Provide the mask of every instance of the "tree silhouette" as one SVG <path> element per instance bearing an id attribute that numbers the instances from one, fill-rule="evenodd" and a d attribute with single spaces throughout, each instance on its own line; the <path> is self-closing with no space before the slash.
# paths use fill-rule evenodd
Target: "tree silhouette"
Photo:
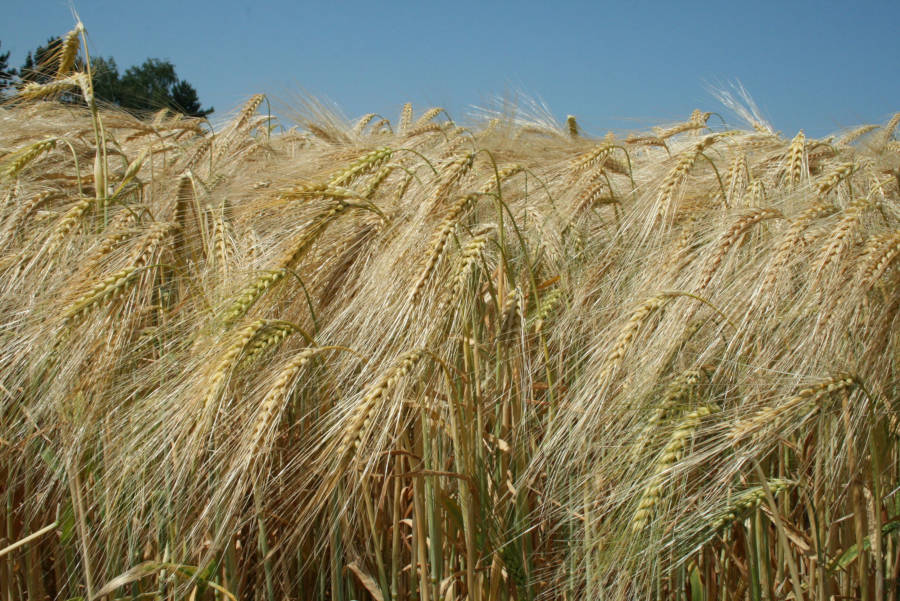
<path id="1" fill-rule="evenodd" d="M 215 109 L 202 109 L 196 91 L 190 83 L 177 77 L 174 66 L 171 62 L 157 59 L 147 59 L 142 65 L 130 67 L 121 78 L 119 86 L 120 98 L 119 102 L 123 107 L 139 110 L 155 110 L 166 107 L 181 111 L 192 116 L 206 116 Z"/>
<path id="2" fill-rule="evenodd" d="M 114 58 L 92 57 L 91 70 L 95 99 L 135 112 L 155 111 L 161 108 L 169 108 L 191 116 L 202 117 L 209 115 L 215 109 L 202 107 L 196 90 L 188 81 L 178 78 L 174 65 L 168 60 L 149 58 L 141 65 L 129 67 L 121 76 Z M 24 63 L 19 71 L 20 86 L 31 82 L 46 83 L 54 78 L 58 69 L 61 37 L 49 38 L 46 43 L 27 55 Z M 15 70 L 4 80 L 3 69 L 9 53 L 0 56 L 0 90 L 7 85 L 15 74 Z M 71 95 L 65 95 L 60 99 L 64 102 L 75 102 L 80 101 Z"/>
<path id="3" fill-rule="evenodd" d="M 46 83 L 52 80 L 56 74 L 59 64 L 59 54 L 62 41 L 60 37 L 48 38 L 46 44 L 40 46 L 33 52 L 28 52 L 24 63 L 19 71 L 19 76 L 23 83 Z"/>
<path id="4" fill-rule="evenodd" d="M 8 50 L 6 53 L 0 53 L 0 95 L 8 87 L 12 85 L 12 81 L 16 74 L 16 70 L 9 67 L 8 65 L 8 61 L 10 54 Z M 2 47 L 2 42 L 0 42 L 0 47 Z"/>

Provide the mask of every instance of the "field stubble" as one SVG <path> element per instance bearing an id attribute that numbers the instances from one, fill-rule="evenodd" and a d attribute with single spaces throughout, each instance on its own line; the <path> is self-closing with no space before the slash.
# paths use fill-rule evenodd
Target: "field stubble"
<path id="1" fill-rule="evenodd" d="M 897 598 L 900 545 L 898 427 L 900 156 L 894 134 L 898 119 L 821 140 L 779 134 L 752 113 L 748 131 L 713 127 L 707 112 L 636 137 L 585 138 L 573 117 L 561 125 L 515 112 L 460 127 L 437 107 L 417 116 L 407 104 L 397 124 L 370 114 L 353 125 L 310 104 L 299 129 L 277 130 L 257 95 L 220 130 L 164 110 L 141 118 L 97 106 L 77 52 L 81 29 L 68 36 L 55 81 L 27 88 L 0 108 L 0 477 L 0 599 L 287 599 L 764 599 Z"/>

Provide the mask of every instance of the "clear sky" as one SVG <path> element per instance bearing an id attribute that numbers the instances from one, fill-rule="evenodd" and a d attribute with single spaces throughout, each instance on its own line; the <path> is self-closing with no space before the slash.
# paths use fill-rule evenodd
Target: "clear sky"
<path id="1" fill-rule="evenodd" d="M 549 1 L 352 2 L 191 0 L 1 0 L 0 5 L 0 52 L 12 51 L 11 65 L 20 66 L 27 51 L 73 27 L 72 3 L 88 29 L 91 53 L 116 58 L 120 71 L 149 57 L 172 60 L 180 77 L 194 84 L 204 105 L 217 108 L 212 120 L 222 117 L 258 91 L 284 101 L 299 89 L 337 104 L 349 118 L 373 111 L 394 119 L 405 101 L 413 102 L 417 112 L 429 106 L 445 106 L 460 121 L 473 105 L 486 105 L 495 97 L 521 92 L 544 101 L 559 120 L 572 113 L 589 133 L 601 135 L 608 129 L 625 130 L 686 118 L 694 108 L 724 112 L 705 86 L 740 79 L 774 127 L 791 136 L 800 128 L 818 137 L 841 127 L 886 120 L 900 108 L 900 1 L 741 2 Z"/>

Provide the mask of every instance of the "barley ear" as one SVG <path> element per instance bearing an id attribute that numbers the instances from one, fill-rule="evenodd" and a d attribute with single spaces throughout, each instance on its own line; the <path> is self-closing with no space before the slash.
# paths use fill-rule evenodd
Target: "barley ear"
<path id="1" fill-rule="evenodd" d="M 84 25 L 80 22 L 65 36 L 62 41 L 59 65 L 55 78 L 60 79 L 66 76 L 71 72 L 75 65 L 77 54 L 80 48 L 80 37 L 84 30 Z"/>

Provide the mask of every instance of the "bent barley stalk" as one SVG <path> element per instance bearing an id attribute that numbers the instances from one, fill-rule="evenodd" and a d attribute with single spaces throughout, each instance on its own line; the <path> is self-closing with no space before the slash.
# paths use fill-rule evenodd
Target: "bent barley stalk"
<path id="1" fill-rule="evenodd" d="M 457 224 L 458 219 L 466 209 L 477 201 L 479 194 L 471 194 L 459 199 L 452 207 L 433 237 L 431 245 L 420 274 L 409 293 L 409 302 L 415 302 L 419 299 L 424 288 L 442 255 L 446 245 Z"/>
<path id="2" fill-rule="evenodd" d="M 606 382 L 617 370 L 623 362 L 625 354 L 638 331 L 646 319 L 656 311 L 661 310 L 672 300 L 673 294 L 659 294 L 646 300 L 632 312 L 628 320 L 620 332 L 611 350 L 606 356 L 603 367 L 600 373 L 599 382 Z"/>
<path id="3" fill-rule="evenodd" d="M 729 435 L 731 440 L 736 441 L 758 435 L 766 429 L 777 429 L 780 421 L 792 412 L 807 409 L 817 409 L 820 401 L 836 392 L 845 391 L 859 385 L 855 376 L 847 374 L 838 374 L 822 381 L 816 385 L 802 390 L 792 397 L 775 405 L 764 407 L 758 410 L 749 418 L 734 425 L 731 429 Z"/>
<path id="4" fill-rule="evenodd" d="M 366 393 L 348 417 L 347 423 L 335 453 L 339 465 L 345 467 L 351 459 L 351 455 L 357 451 L 367 434 L 374 415 L 383 399 L 400 380 L 405 377 L 420 360 L 425 356 L 425 352 L 421 350 L 414 350 L 401 355 L 393 365 L 385 371 L 373 385 L 369 387 Z"/>
<path id="5" fill-rule="evenodd" d="M 715 405 L 701 407 L 685 415 L 672 434 L 669 441 L 664 448 L 656 464 L 654 473 L 639 499 L 637 508 L 631 522 L 631 530 L 635 533 L 641 533 L 648 525 L 653 515 L 654 509 L 662 496 L 666 480 L 664 475 L 681 459 L 689 441 L 693 436 L 702 419 L 719 410 Z"/>
<path id="6" fill-rule="evenodd" d="M 67 34 L 63 39 L 61 43 L 61 49 L 58 69 L 56 75 L 56 79 L 60 79 L 68 75 L 74 67 L 77 55 L 80 48 L 80 39 L 84 29 L 83 24 L 79 22 L 76 27 Z"/>
<path id="7" fill-rule="evenodd" d="M 48 152 L 56 147 L 57 142 L 57 138 L 49 138 L 33 144 L 13 155 L 13 158 L 6 161 L 0 169 L 0 179 L 12 179 L 30 163 L 42 154 Z"/>
<path id="8" fill-rule="evenodd" d="M 677 190 L 692 168 L 701 154 L 715 142 L 717 138 L 716 134 L 711 134 L 682 154 L 675 166 L 667 175 L 660 186 L 657 202 L 657 219 L 664 219 L 670 214 L 672 201 Z"/>
<path id="9" fill-rule="evenodd" d="M 77 317 L 86 313 L 91 309 L 123 294 L 130 283 L 134 281 L 140 272 L 140 267 L 132 266 L 110 275 L 94 285 L 88 292 L 74 302 L 71 307 L 66 310 L 63 315 L 64 322 L 68 324 Z"/>
<path id="10" fill-rule="evenodd" d="M 806 138 L 802 129 L 793 139 L 788 150 L 788 162 L 786 168 L 786 177 L 790 188 L 800 185 L 803 168 L 803 161 L 806 148 Z"/>
<path id="11" fill-rule="evenodd" d="M 702 291 L 709 285 L 727 253 L 733 247 L 737 245 L 750 227 L 762 221 L 770 219 L 783 218 L 782 212 L 774 209 L 756 209 L 736 220 L 721 236 L 716 246 L 715 252 L 709 260 L 705 269 L 698 289 Z"/>

